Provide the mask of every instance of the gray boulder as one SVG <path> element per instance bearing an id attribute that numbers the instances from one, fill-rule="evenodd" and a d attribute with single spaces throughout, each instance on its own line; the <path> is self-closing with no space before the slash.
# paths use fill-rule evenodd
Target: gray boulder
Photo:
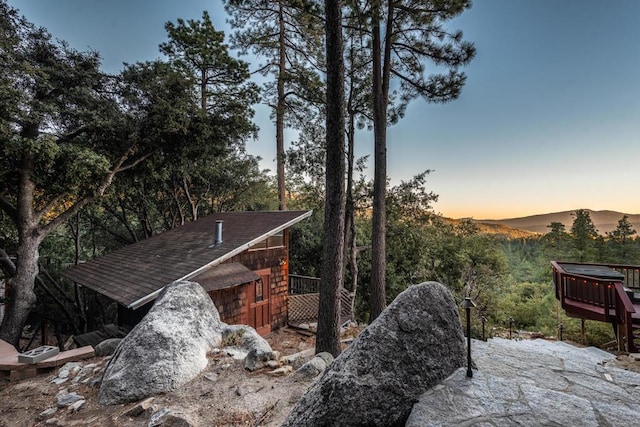
<path id="1" fill-rule="evenodd" d="M 250 352 L 253 350 L 260 350 L 264 352 L 272 352 L 272 349 L 269 343 L 255 331 L 255 329 L 247 325 L 224 325 L 222 331 L 222 345 L 226 348 L 234 349 L 246 356 Z"/>
<path id="2" fill-rule="evenodd" d="M 95 356 L 102 357 L 112 355 L 115 351 L 117 347 L 122 340 L 122 338 L 111 338 L 103 341 L 96 345 L 95 349 Z"/>
<path id="3" fill-rule="evenodd" d="M 279 361 L 280 353 L 276 351 L 265 351 L 261 349 L 252 349 L 247 355 L 244 359 L 244 368 L 250 371 L 253 371 L 269 366 L 268 361 Z"/>
<path id="4" fill-rule="evenodd" d="M 305 363 L 295 371 L 291 378 L 292 381 L 299 382 L 308 381 L 316 377 L 326 370 L 329 365 L 333 362 L 334 358 L 330 353 L 322 352 L 313 357 L 312 359 Z"/>
<path id="5" fill-rule="evenodd" d="M 409 288 L 398 296 L 376 320 L 368 326 L 311 386 L 296 404 L 283 425 L 288 426 L 362 426 L 403 426 L 410 413 L 413 405 L 420 395 L 450 375 L 464 363 L 465 345 L 455 300 L 447 288 L 437 282 L 428 282 Z"/>
<path id="6" fill-rule="evenodd" d="M 207 353 L 214 348 L 219 346 L 222 340 L 219 314 L 210 298 L 200 285 L 193 282 L 184 281 L 170 285 L 165 289 L 149 312 L 142 320 L 121 342 L 105 370 L 98 397 L 100 404 L 114 404 L 139 400 L 160 393 L 170 391 L 194 378 L 208 365 Z"/>

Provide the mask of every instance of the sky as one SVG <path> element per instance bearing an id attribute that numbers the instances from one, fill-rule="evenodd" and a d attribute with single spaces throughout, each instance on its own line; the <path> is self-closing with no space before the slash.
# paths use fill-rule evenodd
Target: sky
<path id="1" fill-rule="evenodd" d="M 465 39 L 476 44 L 477 56 L 464 70 L 468 79 L 459 99 L 447 104 L 429 104 L 420 98 L 412 101 L 403 120 L 388 129 L 388 174 L 392 186 L 430 169 L 426 189 L 439 195 L 434 211 L 451 218 L 500 219 L 577 209 L 612 210 L 632 214 L 640 213 L 640 6 L 640 0 L 475 0 L 472 8 L 450 23 L 450 27 L 462 30 Z M 119 72 L 123 64 L 162 58 L 157 46 L 167 39 L 164 23 L 179 19 L 200 19 L 204 10 L 208 10 L 216 29 L 232 34 L 221 0 L 8 0 L 30 21 L 49 30 L 54 37 L 69 42 L 74 49 L 100 51 L 104 71 Z M 256 106 L 256 124 L 261 128 L 258 139 L 247 142 L 247 152 L 263 158 L 261 166 L 275 172 L 275 129 L 266 106 Z M 358 135 L 356 155 L 372 154 L 373 136 L 369 131 Z M 255 67 L 265 60 L 243 57 Z M 295 137 L 291 130 L 284 136 Z"/>

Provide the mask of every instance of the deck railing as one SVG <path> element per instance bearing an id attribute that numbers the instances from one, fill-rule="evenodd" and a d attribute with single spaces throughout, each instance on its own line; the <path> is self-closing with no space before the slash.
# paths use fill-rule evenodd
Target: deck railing
<path id="1" fill-rule="evenodd" d="M 306 276 L 289 274 L 289 295 L 296 295 L 314 293 L 319 293 L 320 280 L 319 278 Z"/>
<path id="2" fill-rule="evenodd" d="M 575 315 L 579 317 L 611 323 L 615 327 L 623 327 L 628 351 L 636 350 L 633 340 L 632 325 L 632 315 L 636 311 L 624 287 L 637 290 L 640 286 L 640 266 L 633 266 L 613 264 L 583 264 L 590 266 L 605 266 L 620 272 L 624 277 L 624 283 L 618 279 L 612 279 L 598 278 L 576 274 L 566 272 L 562 267 L 562 263 L 552 261 L 553 271 L 553 278 L 556 290 L 556 296 L 567 313 Z"/>

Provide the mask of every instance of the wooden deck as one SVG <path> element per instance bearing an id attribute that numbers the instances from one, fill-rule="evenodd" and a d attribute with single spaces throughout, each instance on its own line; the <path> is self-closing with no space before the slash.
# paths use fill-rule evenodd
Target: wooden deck
<path id="1" fill-rule="evenodd" d="M 61 352 L 49 358 L 33 364 L 19 362 L 19 353 L 14 346 L 0 339 L 0 377 L 9 377 L 10 381 L 14 381 L 33 377 L 40 373 L 49 371 L 52 369 L 60 367 L 68 362 L 81 360 L 93 357 L 95 355 L 93 347 L 87 346 Z"/>
<path id="2" fill-rule="evenodd" d="M 554 282 L 556 295 L 567 315 L 573 317 L 610 323 L 616 332 L 619 350 L 625 350 L 631 353 L 637 352 L 640 345 L 640 266 L 605 264 L 572 263 L 552 261 Z"/>

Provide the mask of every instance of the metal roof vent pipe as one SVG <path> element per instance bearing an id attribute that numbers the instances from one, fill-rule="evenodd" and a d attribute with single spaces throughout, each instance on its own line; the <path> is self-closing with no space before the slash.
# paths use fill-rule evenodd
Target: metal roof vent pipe
<path id="1" fill-rule="evenodd" d="M 221 244 L 223 241 L 223 221 L 221 220 L 216 220 L 215 229 L 215 237 L 214 244 L 217 245 Z"/>

